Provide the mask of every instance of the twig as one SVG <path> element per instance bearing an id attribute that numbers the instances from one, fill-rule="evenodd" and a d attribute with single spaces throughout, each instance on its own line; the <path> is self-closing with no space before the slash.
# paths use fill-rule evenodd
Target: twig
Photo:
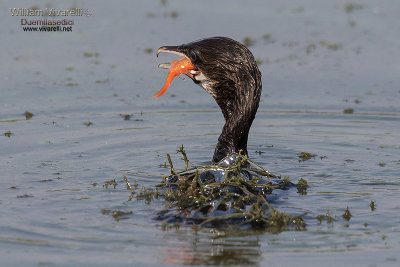
<path id="1" fill-rule="evenodd" d="M 189 161 L 187 157 L 186 152 L 185 152 L 183 144 L 182 144 L 177 151 L 177 153 L 181 153 L 183 156 L 182 160 L 184 160 L 185 164 L 185 170 L 188 170 L 189 166 Z"/>
<path id="2" fill-rule="evenodd" d="M 172 161 L 170 156 L 167 152 L 167 159 L 168 159 L 171 171 L 171 174 L 175 175 L 176 173 L 174 169 Z"/>
<path id="3" fill-rule="evenodd" d="M 131 185 L 130 184 L 126 176 L 124 174 L 123 177 L 127 185 L 127 186 L 130 190 L 132 194 L 132 195 L 136 193 L 135 192 Z"/>

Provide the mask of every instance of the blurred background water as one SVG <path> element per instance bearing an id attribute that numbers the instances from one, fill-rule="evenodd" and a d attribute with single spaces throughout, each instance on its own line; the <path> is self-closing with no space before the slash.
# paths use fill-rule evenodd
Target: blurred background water
<path id="1" fill-rule="evenodd" d="M 286 266 L 294 264 L 372 266 L 398 266 L 400 242 L 400 203 L 398 199 L 400 180 L 400 78 L 400 5 L 398 1 L 217 1 L 17 1 L 0 2 L 0 41 L 0 134 L 0 262 L 2 266 L 71 265 L 125 265 L 156 266 L 161 264 L 198 265 L 233 265 Z M 183 143 L 192 166 L 209 163 L 224 119 L 212 97 L 188 80 L 174 80 L 172 86 L 160 100 L 150 97 L 163 86 L 167 73 L 156 66 L 177 58 L 170 55 L 155 56 L 156 49 L 163 45 L 176 45 L 211 36 L 228 36 L 248 45 L 258 62 L 263 76 L 262 101 L 249 136 L 249 156 L 273 173 L 289 176 L 295 182 L 304 177 L 310 186 L 305 196 L 290 190 L 276 197 L 272 205 L 282 211 L 306 213 L 307 232 L 286 231 L 279 234 L 260 232 L 207 229 L 195 230 L 189 226 L 165 229 L 153 217 L 165 207 L 162 198 L 147 204 L 142 200 L 131 199 L 121 176 L 152 189 L 169 171 L 161 166 L 166 162 L 165 154 L 170 152 L 176 165 L 184 167 L 179 155 L 173 153 Z M 66 9 L 77 7 L 91 12 L 91 16 L 74 17 L 73 32 L 23 32 L 19 17 L 11 16 L 9 8 Z M 301 162 L 298 156 L 303 151 L 316 154 L 315 158 Z M 336 221 L 317 220 L 328 211 Z M 352 215 L 348 222 L 342 216 L 348 207 Z M 112 216 L 112 211 L 133 212 L 122 216 Z M 117 186 L 103 186 L 112 179 L 116 180 Z M 25 111 L 33 113 L 33 118 L 26 120 Z"/>

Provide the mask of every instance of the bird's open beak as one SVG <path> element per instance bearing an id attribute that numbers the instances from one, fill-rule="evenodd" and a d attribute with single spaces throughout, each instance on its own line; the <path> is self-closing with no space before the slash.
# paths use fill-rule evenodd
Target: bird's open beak
<path id="1" fill-rule="evenodd" d="M 179 52 L 179 46 L 163 46 L 159 48 L 156 53 L 157 56 L 157 58 L 160 53 L 169 53 L 178 55 L 182 57 L 186 57 L 185 53 Z"/>
<path id="2" fill-rule="evenodd" d="M 161 46 L 156 52 L 156 54 L 157 58 L 159 54 L 162 53 L 166 53 L 178 55 L 178 56 L 186 58 L 189 60 L 190 60 L 184 53 L 180 52 L 180 46 Z M 185 73 L 185 75 L 194 80 L 195 80 L 194 76 L 200 73 L 198 72 L 200 71 L 194 70 L 189 71 L 191 72 Z M 171 63 L 167 62 L 169 63 L 162 63 L 158 65 L 159 68 L 168 69 L 170 69 L 171 65 Z"/>
<path id="3" fill-rule="evenodd" d="M 179 46 L 162 46 L 157 50 L 156 54 L 157 58 L 159 54 L 162 53 L 166 53 L 173 54 L 177 55 L 181 57 L 185 57 L 187 58 L 185 54 L 181 52 L 178 51 L 179 47 L 178 49 Z M 171 65 L 171 63 L 162 63 L 158 65 L 159 68 L 168 69 L 170 69 Z"/>
<path id="4" fill-rule="evenodd" d="M 164 85 L 153 97 L 159 98 L 166 92 L 170 85 L 172 81 L 175 77 L 179 77 L 180 74 L 184 74 L 193 79 L 194 79 L 194 75 L 198 72 L 197 68 L 193 65 L 191 61 L 183 52 L 177 51 L 180 48 L 176 46 L 163 46 L 158 49 L 156 53 L 157 57 L 161 52 L 175 54 L 180 56 L 184 58 L 174 61 L 170 63 L 165 63 L 159 64 L 159 68 L 169 69 L 169 71 Z"/>

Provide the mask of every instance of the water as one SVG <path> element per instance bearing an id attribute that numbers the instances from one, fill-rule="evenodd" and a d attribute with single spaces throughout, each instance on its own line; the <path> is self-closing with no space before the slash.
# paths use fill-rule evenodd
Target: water
<path id="1" fill-rule="evenodd" d="M 0 134 L 10 131 L 12 136 L 0 136 L 0 251 L 1 265 L 105 265 L 127 265 L 156 266 L 162 263 L 188 265 L 311 265 L 397 266 L 399 261 L 400 235 L 399 173 L 400 165 L 400 92 L 398 55 L 400 47 L 399 4 L 395 1 L 360 1 L 362 8 L 346 13 L 346 1 L 304 1 L 300 4 L 289 1 L 256 1 L 250 5 L 238 1 L 233 4 L 192 1 L 168 1 L 166 7 L 157 1 L 134 1 L 84 3 L 76 1 L 49 4 L 56 8 L 82 7 L 93 11 L 94 16 L 76 18 L 72 33 L 23 33 L 18 19 L 9 15 L 9 8 L 15 5 L 12 0 L 0 3 L 5 15 L 0 18 L 1 25 L 0 76 Z M 156 68 L 158 64 L 176 57 L 163 55 L 157 59 L 154 52 L 160 45 L 174 45 L 214 35 L 226 35 L 242 42 L 247 36 L 256 42 L 250 48 L 257 59 L 262 60 L 263 86 L 262 102 L 249 136 L 249 156 L 273 173 L 288 176 L 295 182 L 304 177 L 310 186 L 305 196 L 292 189 L 274 199 L 273 206 L 289 213 L 306 212 L 307 232 L 288 231 L 277 234 L 262 232 L 203 229 L 197 231 L 189 226 L 165 229 L 153 217 L 165 207 L 162 199 L 146 204 L 144 200 L 130 200 L 122 176 L 150 188 L 159 183 L 169 170 L 159 166 L 167 161 L 165 154 L 170 152 L 177 167 L 185 166 L 174 152 L 183 143 L 192 165 L 209 164 L 224 120 L 211 97 L 190 81 L 175 80 L 166 94 L 160 100 L 151 98 L 163 85 L 167 72 Z M 104 210 L 132 211 L 130 215 L 121 216 L 118 221 Z M 306 151 L 318 155 L 307 161 L 299 161 L 298 153 Z M 316 218 L 328 211 L 336 219 L 332 224 Z M 349 222 L 341 217 L 348 206 L 352 216 Z M 33 2 L 20 0 L 18 7 L 31 7 Z M 103 187 L 106 181 L 116 179 L 117 186 Z M 34 114 L 33 119 L 25 120 L 26 109 Z M 345 108 L 354 108 L 354 114 L 343 114 Z M 127 121 L 119 114 L 133 114 Z M 370 208 L 371 201 L 375 202 L 375 211 Z"/>

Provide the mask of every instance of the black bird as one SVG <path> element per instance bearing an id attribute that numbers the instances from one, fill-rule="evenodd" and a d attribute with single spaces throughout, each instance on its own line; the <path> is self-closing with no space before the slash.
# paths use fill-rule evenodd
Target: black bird
<path id="1" fill-rule="evenodd" d="M 214 97 L 222 112 L 225 119 L 225 124 L 218 139 L 213 158 L 213 162 L 218 162 L 231 153 L 242 151 L 247 155 L 247 144 L 249 131 L 256 114 L 259 104 L 262 89 L 261 74 L 258 68 L 254 57 L 247 47 L 236 41 L 226 37 L 212 37 L 176 46 L 162 46 L 157 51 L 157 56 L 162 52 L 176 54 L 190 60 L 195 69 L 185 73 L 191 79 Z M 168 68 L 172 65 L 168 63 L 158 65 L 162 68 Z"/>

